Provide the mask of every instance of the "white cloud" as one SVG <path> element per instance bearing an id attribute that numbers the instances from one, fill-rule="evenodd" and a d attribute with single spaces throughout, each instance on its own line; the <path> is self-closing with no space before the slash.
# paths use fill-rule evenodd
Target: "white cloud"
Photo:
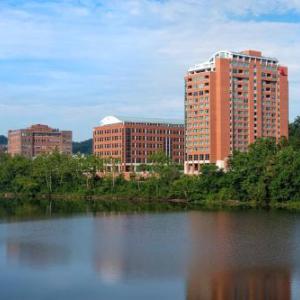
<path id="1" fill-rule="evenodd" d="M 10 127 L 20 124 L 19 118 L 28 122 L 39 117 L 52 123 L 59 122 L 61 126 L 73 129 L 77 138 L 88 138 L 86 127 L 91 127 L 105 114 L 115 113 L 132 115 L 136 114 L 145 116 L 159 114 L 163 117 L 183 116 L 183 77 L 187 68 L 191 65 L 205 60 L 214 52 L 220 49 L 241 50 L 248 48 L 262 50 L 265 55 L 277 57 L 283 64 L 288 65 L 290 74 L 291 119 L 300 113 L 299 95 L 300 69 L 300 22 L 289 23 L 251 20 L 251 15 L 280 14 L 291 11 L 300 12 L 300 0 L 291 1 L 231 0 L 224 1 L 178 0 L 161 1 L 149 0 L 112 0 L 108 1 L 88 0 L 35 1 L 29 0 L 14 6 L 0 4 L 0 104 L 5 105 L 0 107 L 0 128 L 3 133 Z M 41 111 L 39 104 L 47 110 L 47 114 Z"/>

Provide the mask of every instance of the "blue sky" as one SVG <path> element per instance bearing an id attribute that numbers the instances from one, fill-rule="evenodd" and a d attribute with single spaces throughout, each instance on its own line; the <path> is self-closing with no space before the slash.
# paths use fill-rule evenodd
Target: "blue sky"
<path id="1" fill-rule="evenodd" d="M 83 140 L 91 137 L 93 127 L 107 114 L 115 114 L 132 116 L 181 118 L 183 114 L 183 76 L 190 65 L 204 61 L 214 52 L 221 49 L 237 51 L 250 48 L 262 50 L 265 55 L 277 57 L 281 63 L 289 67 L 290 91 L 290 120 L 294 119 L 300 112 L 300 0 L 275 0 L 271 1 L 255 0 L 203 1 L 199 0 L 22 0 L 0 0 L 0 134 L 6 134 L 8 129 L 21 128 L 34 123 L 46 123 L 55 127 L 74 130 L 74 140 Z"/>

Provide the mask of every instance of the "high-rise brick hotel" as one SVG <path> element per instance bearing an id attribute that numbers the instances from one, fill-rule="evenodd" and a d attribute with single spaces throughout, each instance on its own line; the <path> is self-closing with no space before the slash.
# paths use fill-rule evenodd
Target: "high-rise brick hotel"
<path id="1" fill-rule="evenodd" d="M 202 163 L 214 163 L 221 167 L 226 166 L 226 160 L 234 150 L 246 151 L 249 144 L 254 142 L 258 137 L 274 137 L 278 140 L 282 136 L 288 137 L 288 67 L 280 66 L 277 59 L 263 56 L 259 51 L 248 50 L 240 52 L 220 51 L 216 53 L 206 62 L 194 66 L 189 69 L 185 78 L 185 174 L 197 174 Z"/>
<path id="2" fill-rule="evenodd" d="M 137 166 L 141 164 L 145 164 L 149 163 L 149 158 L 151 154 L 159 151 L 163 152 L 175 162 L 183 165 L 184 159 L 184 125 L 182 121 L 157 119 L 135 118 L 108 116 L 101 120 L 100 126 L 94 128 L 93 133 L 93 151 L 95 155 L 107 159 L 113 158 L 119 160 L 120 171 L 131 171 L 136 170 Z"/>
<path id="3" fill-rule="evenodd" d="M 46 153 L 50 153 L 56 151 L 67 154 L 72 154 L 72 131 L 61 131 L 57 129 L 50 128 L 48 125 L 37 124 L 25 129 L 13 130 L 8 131 L 8 153 L 12 155 L 22 155 L 27 157 L 32 158 L 40 154 Z"/>

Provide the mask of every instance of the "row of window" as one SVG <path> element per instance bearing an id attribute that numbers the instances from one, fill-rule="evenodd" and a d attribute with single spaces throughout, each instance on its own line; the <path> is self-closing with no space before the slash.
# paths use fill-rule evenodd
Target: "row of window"
<path id="1" fill-rule="evenodd" d="M 203 114 L 207 114 L 209 113 L 209 109 L 200 109 L 200 106 L 199 109 L 197 105 L 192 106 L 191 104 L 187 110 L 187 112 L 191 112 L 189 113 L 194 112 L 195 114 L 198 113 Z M 197 109 L 197 111 L 194 111 L 194 109 Z"/>
<path id="2" fill-rule="evenodd" d="M 209 105 L 205 103 L 199 103 L 201 104 L 189 105 L 191 104 L 186 104 L 185 107 L 186 110 L 191 109 L 206 109 L 208 114 Z"/>
<path id="3" fill-rule="evenodd" d="M 209 154 L 196 154 L 194 155 L 188 155 L 188 159 L 189 161 L 196 160 L 196 161 L 198 160 L 202 161 L 205 160 L 209 160 L 209 156 L 210 158 Z"/>
<path id="4" fill-rule="evenodd" d="M 236 140 L 248 140 L 248 135 L 230 135 L 230 138 L 233 138 L 234 142 Z"/>
<path id="5" fill-rule="evenodd" d="M 233 104 L 234 105 L 230 104 L 230 107 L 233 107 L 235 109 L 247 109 L 248 111 L 249 106 L 246 104 L 233 103 Z"/>
<path id="6" fill-rule="evenodd" d="M 197 139 L 199 138 L 199 135 L 187 135 L 186 137 L 186 141 L 190 140 Z M 204 139 L 206 140 L 209 136 L 209 134 L 201 134 L 200 138 L 203 139 Z"/>
<path id="7" fill-rule="evenodd" d="M 189 77 L 187 81 L 191 82 L 192 81 L 198 81 L 206 79 L 206 80 L 209 79 L 209 75 L 205 74 L 207 75 L 202 74 L 201 75 L 197 75 L 195 76 Z"/>
<path id="8" fill-rule="evenodd" d="M 97 155 L 95 156 L 121 156 L 121 152 L 119 151 L 102 151 L 94 153 Z"/>
<path id="9" fill-rule="evenodd" d="M 102 156 L 117 156 L 121 157 L 122 156 L 122 152 L 120 151 L 99 151 L 95 153 L 96 155 L 101 157 Z M 131 156 L 132 154 L 132 160 L 133 160 L 138 156 L 150 156 L 155 153 L 157 152 L 155 151 L 132 151 Z M 172 152 L 172 156 L 176 156 L 179 157 L 184 155 L 184 152 L 178 152 L 174 151 L 176 152 Z"/>
<path id="10" fill-rule="evenodd" d="M 158 141 L 162 142 L 169 138 L 164 137 L 154 136 L 132 136 L 131 138 L 134 142 L 134 140 L 141 141 Z M 122 140 L 122 138 L 117 136 L 109 137 L 94 138 L 94 140 L 97 142 L 110 141 L 112 140 L 113 141 Z M 183 138 L 171 138 L 171 141 L 174 142 L 179 142 L 183 141 Z M 183 135 L 183 132 L 182 133 Z"/>
<path id="11" fill-rule="evenodd" d="M 193 128 L 194 129 L 188 129 L 186 130 L 186 134 L 196 133 L 198 132 L 203 134 L 208 133 L 209 133 L 209 129 L 207 128 L 201 128 L 197 129 Z"/>
<path id="12" fill-rule="evenodd" d="M 206 140 L 201 140 L 197 139 L 199 140 L 188 141 L 186 142 L 186 146 L 192 146 L 203 145 L 207 145 L 209 144 L 209 140 L 208 139 Z"/>
<path id="13" fill-rule="evenodd" d="M 121 148 L 122 146 L 122 144 L 120 143 L 111 143 L 107 144 L 98 144 L 94 145 L 95 149 L 99 149 L 112 148 Z"/>
<path id="14" fill-rule="evenodd" d="M 131 133 L 136 133 L 155 134 L 174 134 L 178 135 L 183 134 L 183 130 L 174 130 L 152 129 L 135 128 L 131 128 Z M 108 129 L 106 130 L 96 130 L 95 133 L 97 135 L 110 134 L 114 133 L 118 133 L 122 132 L 122 129 Z M 179 127 L 183 127 L 183 124 L 182 126 Z"/>
<path id="15" fill-rule="evenodd" d="M 130 138 L 134 141 L 155 141 L 162 142 L 171 139 L 172 142 L 179 142 L 183 141 L 183 138 L 176 138 L 174 137 L 170 138 L 166 137 L 152 136 L 133 136 Z M 182 132 L 182 136 L 184 133 L 185 132 Z"/>
<path id="16" fill-rule="evenodd" d="M 204 96 L 206 97 L 195 98 L 191 98 L 185 99 L 185 102 L 191 103 L 189 102 L 199 103 L 197 102 L 202 103 L 209 103 L 209 96 Z"/>
<path id="17" fill-rule="evenodd" d="M 187 128 L 196 127 L 208 128 L 209 126 L 209 122 L 205 121 L 200 121 L 196 123 L 193 123 L 187 120 L 186 128 L 187 126 Z"/>
<path id="18" fill-rule="evenodd" d="M 122 140 L 122 136 L 105 136 L 107 137 L 101 137 L 95 138 L 93 139 L 97 142 L 109 141 L 113 141 Z"/>
<path id="19" fill-rule="evenodd" d="M 189 116 L 188 118 L 187 116 L 187 121 L 197 121 L 201 120 L 199 121 L 205 120 L 209 120 L 209 115 L 200 115 L 202 116 L 193 117 Z"/>
<path id="20" fill-rule="evenodd" d="M 191 85 L 189 85 L 188 84 L 187 89 L 202 89 L 209 86 L 209 82 L 205 82 L 203 83 L 199 83 Z"/>
<path id="21" fill-rule="evenodd" d="M 188 91 L 187 96 L 201 96 L 209 94 L 209 90 L 205 90 L 203 91 L 189 92 Z"/>
<path id="22" fill-rule="evenodd" d="M 249 67 L 249 63 L 242 61 L 240 61 L 232 60 L 231 63 L 232 66 L 243 67 Z"/>
<path id="23" fill-rule="evenodd" d="M 208 146 L 194 147 L 189 146 L 188 148 L 187 146 L 187 151 L 202 152 L 204 152 L 209 151 L 209 147 Z"/>

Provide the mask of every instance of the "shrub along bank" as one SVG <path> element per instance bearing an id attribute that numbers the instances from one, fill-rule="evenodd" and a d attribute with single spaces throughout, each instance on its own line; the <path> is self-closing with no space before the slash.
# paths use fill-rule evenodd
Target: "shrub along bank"
<path id="1" fill-rule="evenodd" d="M 250 146 L 248 152 L 243 153 L 237 152 L 230 158 L 228 171 L 219 170 L 213 165 L 204 165 L 199 176 L 187 176 L 183 175 L 181 168 L 173 163 L 160 152 L 152 156 L 152 165 L 148 166 L 149 178 L 144 179 L 133 174 L 129 181 L 111 171 L 106 177 L 98 177 L 98 171 L 105 171 L 105 161 L 91 155 L 87 156 L 69 156 L 57 153 L 39 156 L 33 160 L 19 156 L 11 157 L 3 153 L 0 157 L 0 189 L 2 196 L 10 192 L 11 197 L 44 199 L 45 203 L 50 199 L 64 198 L 69 199 L 93 199 L 97 205 L 121 205 L 122 200 L 132 206 L 144 203 L 158 203 L 162 206 L 162 200 L 174 208 L 175 203 L 169 203 L 165 200 L 180 199 L 178 206 L 182 206 L 183 201 L 188 208 L 205 206 L 218 207 L 230 206 L 249 207 L 263 207 L 268 206 L 298 209 L 300 197 L 300 148 L 297 143 L 289 142 L 283 138 L 278 144 L 274 139 L 260 139 Z M 73 205 L 71 201 L 66 201 L 65 205 Z M 97 204 L 102 202 L 107 204 Z"/>

